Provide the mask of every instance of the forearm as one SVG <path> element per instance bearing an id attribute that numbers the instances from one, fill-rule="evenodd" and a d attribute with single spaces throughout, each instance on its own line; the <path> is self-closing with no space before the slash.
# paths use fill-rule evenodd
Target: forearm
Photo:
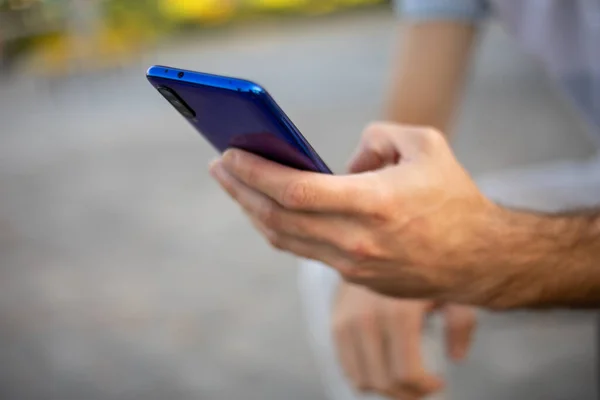
<path id="1" fill-rule="evenodd" d="M 473 275 L 466 275 L 461 285 L 441 300 L 459 302 L 497 309 L 561 307 L 597 307 L 600 303 L 600 212 L 579 212 L 557 215 L 546 215 L 498 208 L 499 212 L 486 223 L 486 232 L 480 232 L 469 240 L 475 243 L 466 243 L 464 248 L 469 248 L 468 254 L 457 261 L 472 266 Z M 432 126 L 448 133 L 454 111 L 460 99 L 478 31 L 477 25 L 458 21 L 431 21 L 403 24 L 400 28 L 398 48 L 396 52 L 392 78 L 385 109 L 385 119 L 403 124 Z"/>
<path id="2" fill-rule="evenodd" d="M 450 296 L 456 300 L 494 309 L 535 308 L 577 308 L 596 307 L 600 306 L 600 208 L 596 210 L 549 215 L 502 209 L 489 221 L 487 233 L 480 235 L 476 248 L 471 254 L 468 263 L 479 266 L 475 269 L 482 274 L 472 281 L 473 285 L 466 283 L 470 290 L 458 290 Z"/>
<path id="3" fill-rule="evenodd" d="M 448 132 L 452 116 L 461 95 L 477 32 L 476 25 L 459 21 L 430 21 L 426 22 L 405 22 L 399 28 L 397 49 L 395 51 L 391 81 L 389 88 L 384 112 L 384 116 L 388 121 L 411 125 L 423 125 L 432 126 L 443 132 Z"/>

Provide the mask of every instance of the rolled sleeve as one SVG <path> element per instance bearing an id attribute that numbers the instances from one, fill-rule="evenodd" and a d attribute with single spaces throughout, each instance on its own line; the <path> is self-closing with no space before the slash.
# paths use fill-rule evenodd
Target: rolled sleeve
<path id="1" fill-rule="evenodd" d="M 489 3 L 485 0 L 395 0 L 395 8 L 403 17 L 414 20 L 461 20 L 477 22 L 487 17 L 489 13 Z"/>

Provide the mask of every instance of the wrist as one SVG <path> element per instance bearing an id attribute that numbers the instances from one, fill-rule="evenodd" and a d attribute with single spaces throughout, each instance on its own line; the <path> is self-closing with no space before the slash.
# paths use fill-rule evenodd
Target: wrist
<path id="1" fill-rule="evenodd" d="M 499 309 L 510 308 L 509 300 L 515 299 L 516 289 L 512 283 L 516 274 L 521 274 L 523 270 L 516 260 L 511 257 L 520 242 L 526 243 L 531 233 L 515 221 L 521 217 L 514 211 L 491 202 L 477 212 L 470 214 L 472 223 L 465 225 L 462 231 L 469 233 L 461 235 L 461 240 L 456 246 L 456 253 L 451 262 L 451 275 L 457 277 L 449 291 L 442 297 L 443 301 L 474 305 L 486 308 Z"/>
<path id="2" fill-rule="evenodd" d="M 487 216 L 485 227 L 480 232 L 468 263 L 470 272 L 470 282 L 463 282 L 462 293 L 455 292 L 453 296 L 463 302 L 488 308 L 502 310 L 517 308 L 538 308 L 562 305 L 556 301 L 561 298 L 564 304 L 574 304 L 580 301 L 589 301 L 589 292 L 594 290 L 599 279 L 594 260 L 589 257 L 595 253 L 593 247 L 598 245 L 594 239 L 600 234 L 599 218 L 592 214 L 545 214 L 508 209 L 497 205 Z"/>
<path id="3" fill-rule="evenodd" d="M 541 288 L 538 271 L 546 262 L 554 256 L 550 253 L 559 251 L 558 241 L 554 240 L 553 229 L 545 225 L 546 221 L 537 215 L 497 206 L 494 212 L 489 219 L 487 232 L 482 236 L 488 244 L 482 246 L 480 259 L 476 261 L 478 270 L 482 275 L 474 291 L 476 303 L 487 308 L 502 310 L 510 309 L 532 303 L 538 297 Z M 546 234 L 541 233 L 548 229 Z"/>

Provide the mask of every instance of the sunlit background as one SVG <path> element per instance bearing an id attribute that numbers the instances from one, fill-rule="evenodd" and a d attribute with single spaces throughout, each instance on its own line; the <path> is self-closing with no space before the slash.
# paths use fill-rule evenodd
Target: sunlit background
<path id="1" fill-rule="evenodd" d="M 309 346 L 297 291 L 295 259 L 270 250 L 249 226 L 243 216 L 209 178 L 206 169 L 215 153 L 145 81 L 144 71 L 151 63 L 253 79 L 265 85 L 328 163 L 340 172 L 367 122 L 379 117 L 388 76 L 397 18 L 388 2 L 371 0 L 0 0 L 0 399 L 149 399 L 323 399 L 324 391 Z M 578 126 L 535 65 L 495 26 L 484 37 L 458 124 L 457 151 L 462 161 L 475 173 L 519 164 L 588 154 L 590 148 Z"/>
<path id="2" fill-rule="evenodd" d="M 11 70 L 22 57 L 29 59 L 18 67 L 30 69 L 44 75 L 62 75 L 74 71 L 89 71 L 122 65 L 139 56 L 142 50 L 182 30 L 198 30 L 217 27 L 268 15 L 275 16 L 302 16 L 306 17 L 330 14 L 353 8 L 386 3 L 382 0 L 153 0 L 1 0 L 0 5 L 0 61 L 3 71 Z"/>

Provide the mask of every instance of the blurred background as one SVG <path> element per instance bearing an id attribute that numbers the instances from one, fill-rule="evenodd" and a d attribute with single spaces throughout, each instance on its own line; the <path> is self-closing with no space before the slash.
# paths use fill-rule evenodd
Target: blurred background
<path id="1" fill-rule="evenodd" d="M 367 122 L 378 117 L 389 73 L 397 18 L 386 0 L 0 0 L 0 361 L 0 399 L 11 399 L 323 399 L 324 391 L 310 351 L 296 287 L 296 261 L 271 250 L 253 231 L 243 216 L 208 177 L 207 164 L 216 154 L 145 81 L 145 69 L 153 63 L 253 79 L 265 85 L 328 163 L 340 172 Z M 461 160 L 475 174 L 512 166 L 587 155 L 593 147 L 538 68 L 494 25 L 483 38 L 458 122 L 456 148 Z"/>

